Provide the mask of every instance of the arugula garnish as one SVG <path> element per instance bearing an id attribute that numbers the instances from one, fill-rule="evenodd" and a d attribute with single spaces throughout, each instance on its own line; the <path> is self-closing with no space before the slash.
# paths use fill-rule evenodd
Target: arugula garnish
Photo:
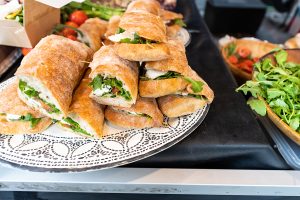
<path id="1" fill-rule="evenodd" d="M 245 94 L 250 93 L 254 98 L 262 97 L 270 107 L 274 113 L 275 113 L 286 123 L 293 129 L 300 132 L 300 128 L 299 124 L 300 120 L 300 64 L 289 62 L 287 62 L 287 52 L 283 50 L 279 50 L 274 54 L 275 62 L 272 62 L 271 58 L 266 58 L 260 62 L 256 63 L 254 66 L 254 76 L 253 81 L 248 81 L 235 91 L 241 91 Z M 247 103 L 248 103 L 250 107 L 260 115 L 266 115 L 266 107 L 265 103 L 261 100 L 255 99 L 249 99 Z"/>
<path id="2" fill-rule="evenodd" d="M 183 77 L 183 79 L 192 84 L 192 88 L 193 92 L 197 93 L 202 91 L 204 83 L 200 81 L 196 81 L 189 77 Z"/>
<path id="3" fill-rule="evenodd" d="M 134 39 L 126 38 L 121 39 L 120 42 L 120 43 L 124 43 L 139 44 L 147 44 L 156 43 L 156 41 L 146 39 L 141 37 L 136 33 L 134 33 Z"/>
<path id="4" fill-rule="evenodd" d="M 178 25 L 182 27 L 186 27 L 187 26 L 183 20 L 181 19 L 175 19 L 174 22 L 174 24 Z"/>
<path id="5" fill-rule="evenodd" d="M 32 116 L 33 115 L 29 113 L 24 116 L 24 115 L 21 116 L 17 119 L 12 120 L 10 119 L 12 121 L 19 121 L 30 122 L 31 129 L 32 128 L 33 128 L 40 122 L 41 118 L 35 118 Z"/>
<path id="6" fill-rule="evenodd" d="M 93 91 L 104 88 L 106 86 L 111 86 L 108 88 L 111 88 L 109 92 L 103 94 L 102 96 L 108 96 L 113 98 L 117 95 L 124 97 L 127 101 L 131 100 L 132 98 L 129 92 L 123 88 L 123 82 L 115 78 L 108 78 L 110 77 L 103 78 L 102 76 L 98 75 L 92 80 L 93 81 L 89 84 L 93 89 Z M 115 95 L 112 91 L 113 88 L 116 88 L 118 91 Z"/>
<path id="7" fill-rule="evenodd" d="M 37 98 L 42 101 L 50 107 L 52 109 L 48 112 L 51 114 L 52 113 L 59 113 L 61 112 L 58 108 L 57 109 L 55 105 L 48 102 L 41 98 L 40 99 L 39 92 L 34 89 L 34 88 L 29 86 L 25 81 L 19 80 L 19 89 L 20 89 L 22 93 L 26 94 L 29 98 Z"/>
<path id="8" fill-rule="evenodd" d="M 168 72 L 162 75 L 155 78 L 154 80 L 160 80 L 165 79 L 176 78 L 181 77 L 183 76 L 179 73 L 174 71 L 168 71 Z"/>
<path id="9" fill-rule="evenodd" d="M 119 27 L 116 32 L 116 34 L 119 34 L 125 32 L 125 29 L 123 29 Z"/>
<path id="10" fill-rule="evenodd" d="M 21 91 L 22 92 L 27 95 L 27 96 L 31 98 L 36 97 L 40 96 L 39 95 L 39 92 L 38 92 L 33 88 L 27 85 L 28 84 L 24 81 L 20 80 L 19 83 L 19 88 Z"/>
<path id="11" fill-rule="evenodd" d="M 66 122 L 70 125 L 70 127 L 73 131 L 78 132 L 84 134 L 88 136 L 92 136 L 92 135 L 80 127 L 80 125 L 75 121 L 71 118 L 69 117 L 65 118 L 62 120 Z"/>
<path id="12" fill-rule="evenodd" d="M 206 98 L 201 95 L 189 94 L 187 96 L 199 99 L 203 100 L 201 99 L 205 99 Z"/>

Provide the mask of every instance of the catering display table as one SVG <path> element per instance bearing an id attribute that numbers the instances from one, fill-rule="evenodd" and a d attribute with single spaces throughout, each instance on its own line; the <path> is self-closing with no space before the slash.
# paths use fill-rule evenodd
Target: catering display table
<path id="1" fill-rule="evenodd" d="M 260 125 L 258 120 L 246 104 L 244 97 L 240 94 L 235 92 L 236 84 L 226 66 L 212 37 L 198 12 L 193 0 L 181 0 L 177 4 L 178 12 L 183 12 L 193 39 L 187 49 L 189 63 L 207 82 L 215 92 L 215 99 L 204 122 L 189 136 L 181 142 L 167 150 L 151 157 L 123 167 L 99 171 L 80 173 L 62 174 L 38 173 L 4 167 L 0 167 L 0 191 L 35 191 L 68 192 L 101 192 L 124 193 L 154 193 L 183 194 L 266 195 L 300 195 L 300 171 L 282 171 L 290 168 L 274 147 L 273 143 L 266 130 Z M 12 76 L 18 65 L 17 62 L 12 69 L 1 77 L 1 82 Z M 260 169 L 268 169 L 268 171 L 260 171 Z M 253 169 L 251 170 L 236 170 L 238 169 Z"/>

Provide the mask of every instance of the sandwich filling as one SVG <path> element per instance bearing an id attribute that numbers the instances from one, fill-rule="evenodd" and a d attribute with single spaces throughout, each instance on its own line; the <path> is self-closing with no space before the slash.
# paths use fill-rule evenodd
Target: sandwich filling
<path id="1" fill-rule="evenodd" d="M 63 118 L 60 122 L 60 126 L 61 124 L 62 126 L 72 130 L 75 132 L 80 133 L 87 136 L 94 136 L 91 134 L 83 128 L 81 127 L 79 123 L 73 120 L 72 118 L 68 117 L 67 118 Z"/>
<path id="2" fill-rule="evenodd" d="M 110 98 L 121 97 L 128 101 L 132 100 L 132 97 L 129 91 L 125 89 L 123 84 L 122 81 L 121 81 L 114 77 L 109 77 L 105 76 L 97 75 L 92 81 L 90 84 L 93 89 L 93 94 L 100 97 L 106 97 Z"/>
<path id="3" fill-rule="evenodd" d="M 166 25 L 168 26 L 177 25 L 181 27 L 186 27 L 186 25 L 184 21 L 182 19 L 178 18 L 173 20 L 168 21 Z"/>
<path id="4" fill-rule="evenodd" d="M 145 117 L 149 119 L 151 119 L 153 118 L 149 115 L 145 113 L 141 113 L 137 112 L 129 111 L 124 110 L 114 109 L 115 110 L 118 112 L 129 115 L 141 117 Z"/>
<path id="5" fill-rule="evenodd" d="M 191 88 L 193 92 L 194 93 L 198 93 L 202 91 L 204 83 L 200 81 L 197 81 L 189 77 L 183 75 L 177 72 L 173 71 L 162 71 L 150 69 L 146 69 L 146 70 L 143 77 L 142 75 L 140 78 L 142 81 L 157 80 L 161 80 L 168 79 L 177 78 L 181 77 L 183 79 L 187 82 L 191 84 Z"/>
<path id="6" fill-rule="evenodd" d="M 33 128 L 40 122 L 42 118 L 35 118 L 29 113 L 25 115 L 19 115 L 3 113 L 0 113 L 0 121 L 13 121 L 26 122 L 30 122 L 30 127 Z"/>
<path id="7" fill-rule="evenodd" d="M 202 100 L 206 100 L 206 97 L 202 95 L 192 94 L 191 94 L 187 92 L 180 92 L 176 93 L 176 95 L 184 97 L 191 97 Z"/>
<path id="8" fill-rule="evenodd" d="M 121 43 L 141 44 L 148 44 L 157 43 L 156 41 L 147 39 L 139 36 L 136 32 L 127 31 L 119 27 L 115 35 L 109 36 L 109 39 L 114 42 Z"/>
<path id="9" fill-rule="evenodd" d="M 143 80 L 157 80 L 168 79 L 181 77 L 183 76 L 179 73 L 174 71 L 162 71 L 150 69 L 147 69 L 145 73 L 144 72 L 144 76 L 140 77 Z"/>
<path id="10" fill-rule="evenodd" d="M 22 93 L 23 94 L 24 94 L 27 100 L 32 104 L 38 106 L 36 107 L 41 107 L 47 112 L 50 114 L 56 113 L 54 114 L 60 114 L 61 112 L 55 105 L 47 101 L 43 96 L 41 92 L 39 92 L 32 87 L 27 84 L 28 83 L 20 79 L 19 84 L 19 88 Z"/>

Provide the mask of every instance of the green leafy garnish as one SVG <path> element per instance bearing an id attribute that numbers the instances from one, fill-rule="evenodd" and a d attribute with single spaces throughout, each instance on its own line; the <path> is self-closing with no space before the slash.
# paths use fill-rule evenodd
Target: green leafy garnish
<path id="1" fill-rule="evenodd" d="M 31 124 L 31 128 L 33 128 L 40 122 L 41 118 L 34 118 L 29 112 L 28 114 L 20 116 L 20 118 L 18 119 L 10 120 L 13 121 L 19 121 L 30 122 Z"/>
<path id="2" fill-rule="evenodd" d="M 109 88 L 110 88 L 109 91 L 101 95 L 103 96 L 107 96 L 113 98 L 117 95 L 121 96 L 126 99 L 124 100 L 130 101 L 132 98 L 129 92 L 123 88 L 123 82 L 115 78 L 111 78 L 107 77 L 103 78 L 102 76 L 98 75 L 92 80 L 92 82 L 88 85 L 92 86 L 93 90 L 94 91 L 98 89 L 103 89 L 104 87 Z M 117 93 L 113 93 L 113 90 L 114 88 L 118 90 Z"/>
<path id="3" fill-rule="evenodd" d="M 255 111 L 262 116 L 265 116 L 266 114 L 266 106 L 264 102 L 264 101 L 257 99 L 249 99 L 247 102 L 247 103 L 251 108 L 251 109 Z"/>
<path id="4" fill-rule="evenodd" d="M 189 77 L 183 77 L 184 79 L 185 80 L 190 83 L 192 84 L 192 88 L 193 92 L 197 93 L 202 91 L 204 83 L 200 81 L 196 81 Z"/>
<path id="5" fill-rule="evenodd" d="M 206 98 L 201 95 L 189 94 L 187 96 L 199 99 L 203 99 Z"/>
<path id="6" fill-rule="evenodd" d="M 154 80 L 158 80 L 167 79 L 175 78 L 182 77 L 182 75 L 180 73 L 172 71 L 168 71 L 168 72 L 162 75 L 155 78 Z"/>
<path id="7" fill-rule="evenodd" d="M 48 111 L 50 114 L 55 113 L 59 114 L 60 113 L 61 113 L 59 109 L 58 108 L 57 109 L 55 105 L 45 101 L 42 99 L 41 99 L 44 103 L 48 105 L 51 109 L 52 110 Z"/>
<path id="8" fill-rule="evenodd" d="M 62 120 L 66 122 L 70 125 L 70 127 L 73 131 L 78 132 L 84 134 L 88 136 L 92 136 L 92 135 L 80 127 L 80 125 L 75 121 L 71 118 L 69 117 L 65 118 Z"/>
<path id="9" fill-rule="evenodd" d="M 139 44 L 147 44 L 156 43 L 156 41 L 149 40 L 141 37 L 136 33 L 134 33 L 134 39 L 126 38 L 121 39 L 120 42 L 120 43 L 124 43 Z"/>
<path id="10" fill-rule="evenodd" d="M 96 3 L 91 2 L 90 0 L 85 1 L 81 3 L 77 2 L 72 2 L 61 8 L 61 22 L 64 23 L 68 21 L 69 19 L 70 14 L 76 10 L 81 10 L 85 12 L 88 16 L 90 18 L 92 18 L 97 17 L 105 20 L 109 20 L 112 16 L 118 15 L 120 16 L 124 13 L 125 9 L 121 8 L 115 8 L 106 6 Z"/>
<path id="11" fill-rule="evenodd" d="M 26 94 L 29 98 L 36 97 L 40 96 L 39 95 L 39 93 L 33 88 L 27 85 L 28 84 L 24 81 L 20 80 L 19 83 L 19 89 L 20 89 L 22 93 Z"/>
<path id="12" fill-rule="evenodd" d="M 181 19 L 175 19 L 174 22 L 174 24 L 178 25 L 182 27 L 186 27 L 187 26 L 183 20 Z"/>
<path id="13" fill-rule="evenodd" d="M 125 30 L 119 27 L 116 32 L 116 34 L 119 34 L 125 32 Z"/>
<path id="14" fill-rule="evenodd" d="M 227 57 L 228 57 L 234 54 L 234 53 L 236 49 L 236 44 L 233 42 L 229 44 L 225 49 L 227 53 Z"/>
<path id="15" fill-rule="evenodd" d="M 50 107 L 52 109 L 48 112 L 51 114 L 52 113 L 58 113 L 58 114 L 62 112 L 58 109 L 58 107 L 57 109 L 55 105 L 48 102 L 41 98 L 40 99 L 39 92 L 34 89 L 34 88 L 29 86 L 25 81 L 21 80 L 19 80 L 19 87 L 20 91 L 26 95 L 30 98 L 36 98 L 42 101 Z"/>
<path id="16" fill-rule="evenodd" d="M 254 98 L 262 97 L 270 107 L 274 113 L 275 113 L 286 123 L 293 129 L 300 133 L 300 128 L 299 124 L 300 118 L 300 64 L 289 62 L 287 62 L 287 58 L 288 54 L 285 50 L 278 50 L 274 55 L 274 63 L 271 58 L 266 58 L 259 62 L 254 65 L 254 74 L 253 81 L 248 81 L 237 89 L 236 91 L 241 91 L 245 94 L 250 93 Z M 262 100 L 254 99 L 250 99 L 248 102 L 251 108 L 261 115 L 266 115 L 266 110 L 264 102 Z"/>

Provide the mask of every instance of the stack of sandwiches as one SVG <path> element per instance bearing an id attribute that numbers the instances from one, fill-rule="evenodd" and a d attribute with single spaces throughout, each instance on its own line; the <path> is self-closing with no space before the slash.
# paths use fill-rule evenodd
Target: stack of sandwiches
<path id="1" fill-rule="evenodd" d="M 97 19 L 88 19 L 79 29 L 85 34 L 80 43 L 61 36 L 51 35 L 43 38 L 38 44 L 22 61 L 16 73 L 18 80 L 5 88 L 0 96 L 0 123 L 1 133 L 9 134 L 24 133 L 38 133 L 44 130 L 53 123 L 57 123 L 66 129 L 86 137 L 102 138 L 103 134 L 103 127 L 106 119 L 111 124 L 126 128 L 135 128 L 158 127 L 162 126 L 164 115 L 168 117 L 177 117 L 193 113 L 207 104 L 211 103 L 214 97 L 213 92 L 206 83 L 189 65 L 186 57 L 184 45 L 169 34 L 168 29 L 178 29 L 182 15 L 163 10 L 157 0 L 137 0 L 130 3 L 124 15 L 120 17 L 112 17 L 108 23 Z"/>

